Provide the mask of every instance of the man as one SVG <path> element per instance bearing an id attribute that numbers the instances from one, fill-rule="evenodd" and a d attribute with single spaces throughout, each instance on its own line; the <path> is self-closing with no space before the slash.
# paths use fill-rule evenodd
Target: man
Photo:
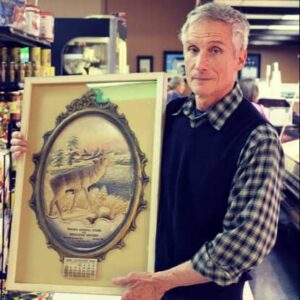
<path id="1" fill-rule="evenodd" d="M 184 78 L 180 76 L 175 76 L 171 78 L 168 83 L 167 104 L 171 101 L 182 96 L 184 92 L 186 87 Z"/>
<path id="2" fill-rule="evenodd" d="M 227 6 L 210 3 L 198 7 L 190 13 L 181 31 L 188 84 L 193 92 L 192 96 L 175 100 L 167 106 L 162 159 L 161 180 L 156 246 L 156 273 L 132 273 L 124 277 L 114 279 L 114 283 L 126 288 L 121 300 L 241 300 L 244 282 L 250 277 L 246 273 L 261 261 L 268 254 L 275 243 L 279 210 L 279 198 L 284 167 L 282 150 L 275 130 L 242 95 L 241 91 L 236 81 L 238 72 L 245 64 L 249 25 L 245 17 L 235 10 Z M 20 141 L 18 133 L 14 135 L 12 150 L 16 156 L 20 155 L 26 147 L 25 141 Z"/>
<path id="3" fill-rule="evenodd" d="M 156 270 L 154 274 L 144 273 L 140 274 L 132 273 L 125 277 L 113 280 L 117 284 L 127 288 L 123 295 L 122 300 L 157 300 L 161 299 L 174 300 L 241 300 L 244 282 L 248 277 L 247 272 L 258 263 L 269 253 L 275 242 L 279 210 L 279 198 L 284 167 L 282 151 L 274 128 L 264 120 L 251 104 L 242 97 L 241 91 L 236 81 L 238 71 L 242 69 L 247 56 L 246 52 L 249 28 L 249 24 L 242 14 L 227 6 L 210 3 L 199 7 L 190 13 L 181 31 L 181 40 L 183 44 L 187 81 L 195 96 L 174 100 L 167 106 L 161 174 L 161 189 L 157 229 L 156 252 Z"/>

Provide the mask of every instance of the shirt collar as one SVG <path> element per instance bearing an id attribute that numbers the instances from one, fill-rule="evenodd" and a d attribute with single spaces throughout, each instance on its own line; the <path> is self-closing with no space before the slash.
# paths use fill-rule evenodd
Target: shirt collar
<path id="1" fill-rule="evenodd" d="M 208 110 L 200 115 L 196 113 L 195 95 L 190 95 L 187 99 L 177 112 L 172 115 L 175 116 L 182 114 L 189 118 L 190 122 L 190 126 L 193 128 L 198 127 L 207 120 L 210 122 L 213 127 L 217 130 L 221 130 L 227 120 L 236 109 L 242 100 L 243 96 L 242 92 L 237 82 L 236 82 L 233 88 L 230 93 L 225 96 Z"/>

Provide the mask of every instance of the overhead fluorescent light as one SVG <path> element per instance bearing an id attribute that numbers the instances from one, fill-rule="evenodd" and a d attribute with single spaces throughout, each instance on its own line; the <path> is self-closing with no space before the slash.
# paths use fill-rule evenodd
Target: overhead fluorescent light
<path id="1" fill-rule="evenodd" d="M 259 30 L 274 30 L 291 31 L 298 31 L 299 33 L 299 26 L 295 25 L 252 25 L 251 24 L 250 29 Z"/>
<path id="2" fill-rule="evenodd" d="M 274 0 L 214 0 L 214 2 L 226 4 L 232 6 L 249 6 L 256 7 L 254 6 L 261 7 L 293 7 L 298 8 L 299 4 L 298 0 L 290 0 L 286 1 Z"/>
<path id="3" fill-rule="evenodd" d="M 256 40 L 254 41 L 250 41 L 249 44 L 252 45 L 256 45 L 269 46 L 276 45 L 280 45 L 280 42 L 276 41 L 264 41 Z"/>
<path id="4" fill-rule="evenodd" d="M 298 20 L 299 22 L 299 15 L 285 15 L 280 18 L 283 20 Z"/>
<path id="5" fill-rule="evenodd" d="M 286 35 L 269 35 L 266 33 L 259 37 L 257 36 L 252 36 L 251 35 L 250 40 L 258 40 L 267 41 L 265 40 L 272 41 L 276 41 L 280 42 L 289 41 L 294 41 L 296 40 L 292 37 L 294 36 Z"/>
<path id="6" fill-rule="evenodd" d="M 247 19 L 251 19 L 274 20 L 294 20 L 299 21 L 299 15 L 278 15 L 274 14 L 270 15 L 264 14 L 245 14 L 245 15 Z"/>
<path id="7" fill-rule="evenodd" d="M 276 20 L 281 19 L 282 15 L 274 15 L 258 14 L 245 14 L 246 18 L 249 19 L 267 19 Z"/>

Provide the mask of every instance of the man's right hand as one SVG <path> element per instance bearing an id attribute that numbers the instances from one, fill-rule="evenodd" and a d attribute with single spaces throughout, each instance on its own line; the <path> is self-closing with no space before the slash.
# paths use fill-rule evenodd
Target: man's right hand
<path id="1" fill-rule="evenodd" d="M 21 155 L 27 151 L 27 141 L 21 132 L 17 131 L 16 131 L 12 133 L 11 144 L 10 150 L 12 154 L 12 158 L 14 159 L 18 159 Z"/>

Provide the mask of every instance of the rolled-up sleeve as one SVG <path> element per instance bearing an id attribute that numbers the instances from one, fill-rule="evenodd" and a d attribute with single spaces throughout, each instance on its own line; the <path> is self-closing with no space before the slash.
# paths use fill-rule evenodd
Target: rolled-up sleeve
<path id="1" fill-rule="evenodd" d="M 228 209 L 225 215 L 223 223 L 223 231 L 216 235 L 214 239 L 204 244 L 191 260 L 194 269 L 203 275 L 219 285 L 224 286 L 237 282 L 245 271 L 249 270 L 261 262 L 266 255 L 270 252 L 276 241 L 280 204 L 282 184 L 284 173 L 284 155 L 276 132 L 274 128 L 268 124 L 258 127 L 251 133 L 240 155 L 237 170 L 234 177 L 228 201 Z"/>

